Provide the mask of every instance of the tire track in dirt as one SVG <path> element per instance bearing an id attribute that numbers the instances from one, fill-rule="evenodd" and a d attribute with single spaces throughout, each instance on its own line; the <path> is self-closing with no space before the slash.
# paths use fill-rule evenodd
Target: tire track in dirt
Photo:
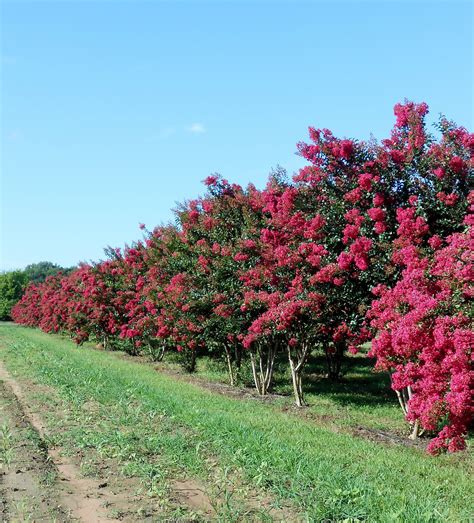
<path id="1" fill-rule="evenodd" d="M 63 523 L 69 520 L 60 504 L 56 490 L 52 488 L 51 482 L 56 476 L 56 471 L 52 463 L 48 460 L 48 456 L 43 444 L 25 417 L 20 404 L 10 389 L 0 380 L 0 521 L 55 521 Z"/>
<path id="2" fill-rule="evenodd" d="M 265 520 L 279 522 L 301 521 L 293 507 L 287 506 L 275 507 L 273 496 L 246 485 L 244 479 L 239 476 L 227 484 L 216 471 L 208 481 L 201 482 L 191 477 L 167 478 L 167 489 L 164 507 L 154 507 L 142 500 L 148 496 L 142 492 L 137 494 L 137 481 L 132 478 L 116 481 L 120 475 L 114 463 L 99 460 L 99 470 L 109 472 L 98 481 L 81 477 L 80 469 L 77 465 L 77 455 L 71 458 L 64 458 L 55 448 L 48 448 L 48 454 L 59 473 L 62 506 L 68 510 L 73 520 L 80 520 L 89 523 L 99 522 L 174 521 L 179 513 L 178 520 L 187 521 L 211 521 L 222 520 L 221 514 L 229 511 L 227 496 L 232 499 L 232 504 L 237 512 L 232 516 L 237 521 L 254 521 Z M 54 407 L 45 405 L 45 411 L 40 411 L 41 405 L 35 403 L 34 395 L 39 389 L 43 395 L 47 392 L 43 386 L 28 380 L 20 383 L 10 375 L 0 360 L 0 378 L 11 388 L 38 434 L 45 440 L 46 426 L 43 421 L 45 412 L 51 411 L 55 417 Z M 87 411 L 94 412 L 94 401 L 83 404 Z M 104 510 L 105 506 L 112 512 L 118 519 L 108 518 Z M 210 464 L 212 472 L 218 470 L 218 458 Z M 122 494 L 114 494 L 117 488 Z M 212 392 L 224 393 L 219 389 Z M 135 509 L 140 507 L 140 515 Z M 182 508 L 186 511 L 183 518 Z M 176 380 L 180 377 L 172 375 Z"/>
<path id="3" fill-rule="evenodd" d="M 60 488 L 58 493 L 60 502 L 65 511 L 69 513 L 71 518 L 88 523 L 108 523 L 119 522 L 120 520 L 107 517 L 106 512 L 106 507 L 113 504 L 117 496 L 103 488 L 99 482 L 91 478 L 81 478 L 79 469 L 67 458 L 60 455 L 59 451 L 53 448 L 49 448 L 45 446 L 48 457 L 57 470 Z M 29 408 L 28 403 L 20 385 L 8 372 L 0 360 L 0 379 L 9 387 L 24 415 L 25 420 L 36 430 L 42 441 L 46 441 L 45 425 L 38 414 Z M 9 483 L 11 478 L 6 478 L 5 484 Z"/>

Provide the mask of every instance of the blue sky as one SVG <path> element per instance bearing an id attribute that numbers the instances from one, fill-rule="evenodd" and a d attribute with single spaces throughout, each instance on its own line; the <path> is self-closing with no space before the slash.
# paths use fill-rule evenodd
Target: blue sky
<path id="1" fill-rule="evenodd" d="M 2 211 L 0 269 L 10 269 L 46 259 L 69 267 L 81 260 L 100 259 L 105 245 L 120 246 L 140 237 L 139 221 L 150 227 L 169 220 L 175 203 L 203 193 L 202 179 L 217 171 L 234 183 L 263 185 L 271 168 L 279 164 L 291 173 L 303 164 L 295 154 L 295 142 L 306 139 L 308 125 L 331 128 L 337 135 L 358 138 L 385 137 L 393 124 L 392 106 L 405 98 L 429 103 L 433 119 L 440 111 L 472 131 L 473 125 L 473 4 L 469 2 L 273 2 L 269 1 L 237 2 L 83 1 L 30 2 L 6 0 L 2 1 L 1 68 L 1 203 Z"/>

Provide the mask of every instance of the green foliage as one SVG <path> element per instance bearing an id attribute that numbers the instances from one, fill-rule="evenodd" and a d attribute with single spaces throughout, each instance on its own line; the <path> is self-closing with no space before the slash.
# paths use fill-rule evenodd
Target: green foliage
<path id="1" fill-rule="evenodd" d="M 24 272 L 29 282 L 36 284 L 43 282 L 48 276 L 54 275 L 60 272 L 67 274 L 71 272 L 75 268 L 64 268 L 58 265 L 51 262 L 45 261 L 34 263 L 29 265 L 25 267 Z"/>
<path id="2" fill-rule="evenodd" d="M 26 274 L 22 271 L 11 271 L 0 274 L 0 320 L 4 321 L 10 319 L 10 311 L 14 304 L 19 300 L 28 281 Z"/>

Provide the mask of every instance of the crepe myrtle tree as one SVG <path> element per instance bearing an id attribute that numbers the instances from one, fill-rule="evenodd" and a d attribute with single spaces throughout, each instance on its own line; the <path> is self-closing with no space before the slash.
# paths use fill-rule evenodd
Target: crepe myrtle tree
<path id="1" fill-rule="evenodd" d="M 296 208 L 308 213 L 318 213 L 323 223 L 324 245 L 329 253 L 328 262 L 314 279 L 319 279 L 328 302 L 328 338 L 326 348 L 329 375 L 335 377 L 339 375 L 340 359 L 347 348 L 353 349 L 366 338 L 363 317 L 370 304 L 370 289 L 379 282 L 395 283 L 400 274 L 399 268 L 392 260 L 392 253 L 403 213 L 414 214 L 410 202 L 417 201 L 419 209 L 418 221 L 424 219 L 431 233 L 444 237 L 460 229 L 465 208 L 468 189 L 467 173 L 472 141 L 467 132 L 442 118 L 436 126 L 442 137 L 437 139 L 426 131 L 425 121 L 428 110 L 426 104 L 405 103 L 394 106 L 396 121 L 389 139 L 368 143 L 336 138 L 329 130 L 310 128 L 311 143 L 298 143 L 299 153 L 310 162 L 294 178 L 298 192 Z"/>
<path id="2" fill-rule="evenodd" d="M 156 295 L 159 305 L 159 309 L 157 337 L 161 338 L 169 346 L 181 353 L 183 367 L 189 372 L 194 372 L 196 364 L 197 352 L 203 345 L 202 331 L 203 315 L 203 304 L 194 286 L 189 270 L 187 271 L 175 272 Z M 173 269 L 178 268 L 183 262 L 183 258 L 189 261 L 182 253 L 174 249 L 171 261 L 176 264 Z"/>
<path id="3" fill-rule="evenodd" d="M 178 210 L 179 236 L 180 242 L 175 259 L 181 273 L 185 273 L 192 290 L 189 294 L 189 311 L 199 311 L 201 331 L 200 335 L 203 348 L 218 358 L 224 357 L 227 365 L 231 384 L 236 382 L 243 355 L 242 334 L 250 323 L 249 313 L 241 308 L 243 296 L 240 273 L 247 257 L 240 250 L 250 243 L 249 236 L 258 234 L 261 213 L 254 201 L 257 191 L 252 185 L 245 190 L 236 184 L 232 185 L 217 175 L 212 175 L 205 180 L 208 190 L 204 197 L 190 202 Z"/>
<path id="4" fill-rule="evenodd" d="M 17 323 L 33 327 L 38 327 L 42 317 L 42 307 L 41 305 L 44 292 L 48 285 L 45 281 L 36 285 L 31 283 L 27 286 L 20 300 L 12 308 L 11 313 L 12 319 Z"/>
<path id="5" fill-rule="evenodd" d="M 275 359 L 280 351 L 285 350 L 286 343 L 284 334 L 274 329 L 271 324 L 276 305 L 282 303 L 289 284 L 288 271 L 282 270 L 275 265 L 275 250 L 283 240 L 283 236 L 277 229 L 271 227 L 271 210 L 288 186 L 283 171 L 272 172 L 265 191 L 260 192 L 253 190 L 249 193 L 251 207 L 259 217 L 258 227 L 248 228 L 244 237 L 240 243 L 240 249 L 233 257 L 241 264 L 240 279 L 243 285 L 243 302 L 240 309 L 247 315 L 249 322 L 243 344 L 249 354 L 255 386 L 260 395 L 264 395 L 271 389 Z"/>
<path id="6" fill-rule="evenodd" d="M 275 356 L 280 351 L 286 352 L 291 373 L 296 404 L 300 406 L 304 405 L 302 379 L 304 366 L 317 338 L 321 326 L 319 320 L 320 310 L 324 297 L 308 288 L 306 284 L 309 276 L 305 260 L 308 255 L 315 266 L 319 266 L 320 261 L 326 252 L 324 246 L 318 243 L 320 224 L 317 219 L 307 219 L 304 213 L 295 210 L 295 202 L 298 196 L 296 188 L 271 178 L 262 196 L 262 210 L 266 219 L 253 255 L 255 259 L 251 267 L 243 274 L 242 279 L 247 289 L 245 295 L 244 308 L 251 309 L 258 315 L 252 323 L 244 340 L 244 344 L 251 352 L 254 376 L 257 387 L 264 394 L 270 386 Z M 308 235 L 305 239 L 305 230 Z"/>
<path id="7" fill-rule="evenodd" d="M 101 343 L 104 349 L 114 349 L 123 348 L 133 354 L 135 351 L 130 342 L 121 343 L 120 335 L 126 323 L 127 318 L 125 309 L 120 304 L 120 295 L 122 291 L 122 285 L 123 255 L 121 249 L 108 247 L 105 252 L 109 259 L 94 264 L 84 282 L 86 286 L 85 292 L 90 308 L 90 315 L 89 336 Z"/>
<path id="8" fill-rule="evenodd" d="M 397 393 L 403 412 L 412 425 L 411 437 L 416 438 L 423 430 L 435 430 L 435 421 L 440 422 L 442 411 L 451 420 L 428 448 L 433 452 L 446 449 L 452 451 L 462 447 L 463 426 L 449 406 L 451 399 L 464 397 L 455 393 L 460 381 L 454 375 L 454 369 L 447 368 L 454 360 L 468 388 L 472 386 L 463 371 L 462 355 L 472 350 L 472 340 L 466 330 L 472 329 L 472 323 L 466 323 L 465 310 L 471 306 L 465 298 L 470 296 L 467 287 L 472 285 L 472 258 L 465 258 L 472 247 L 467 238 L 472 234 L 466 227 L 472 227 L 473 193 L 468 191 L 473 179 L 474 135 L 442 118 L 438 125 L 441 136 L 436 142 L 433 138 L 429 146 L 419 153 L 420 159 L 419 177 L 423 179 L 422 189 L 396 208 L 396 237 L 392 244 L 392 262 L 403 271 L 395 284 L 378 286 L 376 292 L 380 297 L 369 312 L 373 327 L 380 336 L 374 343 L 373 354 L 382 368 L 384 363 L 384 350 L 396 357 L 400 341 L 404 339 L 406 353 L 410 356 L 403 371 L 392 373 L 392 387 Z M 378 323 L 375 318 L 376 311 L 388 303 L 391 308 L 393 325 Z M 433 380 L 440 384 L 450 384 L 451 390 L 448 394 L 443 386 L 433 393 Z M 436 366 L 444 356 L 443 351 L 449 353 L 442 365 Z M 459 415 L 463 409 L 458 401 Z M 437 393 L 439 402 L 432 400 Z M 406 114 L 401 112 L 402 123 Z M 461 418 L 466 419 L 465 409 Z M 391 335 L 393 343 L 386 339 Z"/>
<path id="9" fill-rule="evenodd" d="M 139 332 L 139 338 L 142 350 L 152 361 L 161 361 L 168 349 L 172 348 L 171 342 L 163 333 L 163 329 L 167 322 L 163 307 L 164 303 L 162 299 L 164 289 L 171 279 L 169 259 L 171 255 L 170 248 L 172 244 L 172 238 L 178 234 L 175 226 L 171 225 L 157 227 L 152 231 L 148 231 L 144 224 L 140 224 L 140 229 L 144 231 L 143 267 L 144 272 L 136 281 L 135 288 L 136 294 L 135 305 L 131 310 L 129 316 L 129 325 L 135 327 Z"/>
<path id="10" fill-rule="evenodd" d="M 456 350 L 456 330 L 448 317 L 453 314 L 449 306 L 463 307 L 456 300 L 459 296 L 460 288 L 464 289 L 461 294 L 465 295 L 466 280 L 461 285 L 459 275 L 452 272 L 454 267 L 465 262 L 467 271 L 472 270 L 472 264 L 466 263 L 464 256 L 451 258 L 453 266 L 449 269 L 449 263 L 444 263 L 447 286 L 453 285 L 459 290 L 456 294 L 440 286 L 438 269 L 432 267 L 439 267 L 438 258 L 453 254 L 452 249 L 434 252 L 448 242 L 460 241 L 457 235 L 472 224 L 472 195 L 469 191 L 473 178 L 474 135 L 442 118 L 437 126 L 441 136 L 437 141 L 431 137 L 417 153 L 418 161 L 415 180 L 419 185 L 418 193 L 409 195 L 406 202 L 400 201 L 395 207 L 395 237 L 391 244 L 392 262 L 399 276 L 395 282 L 381 282 L 382 286 L 376 288 L 379 299 L 375 301 L 368 314 L 373 327 L 380 337 L 374 342 L 373 355 L 377 356 L 379 368 L 385 368 L 384 351 L 392 350 L 395 357 L 401 339 L 405 339 L 405 351 L 410 354 L 410 361 L 406 361 L 406 370 L 413 369 L 410 379 L 399 379 L 403 374 L 406 378 L 410 373 L 393 373 L 392 386 L 397 393 L 403 412 L 412 425 L 411 437 L 415 438 L 424 430 L 434 430 L 434 424 L 429 422 L 426 412 L 434 413 L 433 404 L 443 412 L 441 397 L 443 393 L 438 390 L 440 402 L 427 401 L 430 408 L 420 409 L 420 401 L 426 391 L 432 390 L 427 379 L 421 375 L 434 367 L 426 364 L 430 357 L 430 350 L 437 345 L 430 336 L 429 323 L 439 325 L 445 321 L 436 317 L 436 310 L 447 311 L 445 335 L 446 343 L 436 349 L 440 358 L 442 350 Z M 441 449 L 456 450 L 457 446 L 462 446 L 461 425 L 454 422 L 446 425 L 441 434 L 430 446 L 430 450 L 437 451 Z M 397 124 L 401 129 L 392 142 L 385 145 L 390 148 L 397 142 L 404 157 L 408 155 L 410 131 L 409 123 L 413 116 L 405 107 L 398 107 Z M 383 305 L 391 307 L 393 325 L 378 323 L 374 317 Z M 437 379 L 439 383 L 449 381 L 440 371 Z M 470 342 L 465 334 L 462 346 L 464 351 Z M 417 368 L 422 368 L 424 372 L 417 374 Z M 428 314 L 427 305 L 432 310 L 433 314 Z M 387 338 L 396 334 L 392 342 Z M 411 324 L 416 317 L 420 321 Z M 421 350 L 421 342 L 426 350 Z M 454 418 L 452 411 L 448 416 Z"/>
<path id="11" fill-rule="evenodd" d="M 148 340 L 148 351 L 152 351 L 151 356 L 155 359 L 161 359 L 167 350 L 176 350 L 182 354 L 182 362 L 187 371 L 193 371 L 195 366 L 197 350 L 202 344 L 202 305 L 197 294 L 192 275 L 194 262 L 191 247 L 186 243 L 182 229 L 177 224 L 158 227 L 151 232 L 147 232 L 145 259 L 147 269 L 144 278 L 144 285 L 140 286 L 139 313 L 141 326 L 146 328 Z M 179 216 L 178 220 L 185 220 L 185 216 Z M 180 210 L 184 215 L 187 211 L 184 208 Z"/>
<path id="12" fill-rule="evenodd" d="M 114 297 L 114 304 L 117 311 L 121 311 L 121 317 L 119 331 L 119 337 L 130 342 L 129 352 L 146 354 L 154 360 L 159 359 L 163 356 L 162 345 L 156 340 L 155 331 L 155 319 L 158 312 L 155 304 L 148 299 L 145 290 L 148 283 L 148 273 L 150 265 L 149 253 L 150 249 L 145 241 L 138 241 L 130 246 L 126 246 L 121 257 L 115 261 L 115 283 L 117 287 L 117 291 Z M 144 225 L 140 225 L 140 229 L 145 229 Z"/>
<path id="13" fill-rule="evenodd" d="M 376 297 L 369 314 L 372 327 L 378 331 L 372 345 L 371 353 L 376 359 L 378 369 L 392 372 L 392 387 L 397 394 L 402 410 L 412 428 L 410 436 L 412 440 L 425 430 L 438 433 L 428 447 L 429 452 L 436 453 L 442 450 L 455 451 L 465 448 L 465 437 L 473 416 L 472 399 L 473 374 L 471 364 L 474 347 L 473 316 L 472 299 L 474 295 L 474 238 L 471 225 L 465 232 L 452 234 L 445 240 L 432 240 L 427 248 L 411 245 L 402 248 L 398 254 L 398 260 L 403 269 L 401 278 L 392 288 L 380 284 L 374 291 Z"/>
<path id="14" fill-rule="evenodd" d="M 250 237 L 256 235 L 261 221 L 261 212 L 252 202 L 257 191 L 252 185 L 245 190 L 236 184 L 231 185 L 219 176 L 214 175 L 206 178 L 205 183 L 208 187 L 208 193 L 200 202 L 202 213 L 194 225 L 187 228 L 187 237 L 198 249 L 201 261 L 207 264 L 202 284 L 212 305 L 204 325 L 207 347 L 219 356 L 223 354 L 227 364 L 230 384 L 236 384 L 243 356 L 242 334 L 251 323 L 250 313 L 241 307 L 243 299 L 243 287 L 240 275 L 243 266 L 247 260 L 247 256 L 241 250 L 254 244 Z"/>
<path id="15" fill-rule="evenodd" d="M 237 373 L 241 363 L 241 352 L 236 335 L 239 330 L 240 319 L 239 300 L 239 282 L 237 278 L 236 263 L 233 259 L 235 244 L 240 237 L 242 224 L 241 199 L 242 188 L 236 185 L 232 186 L 218 175 L 211 175 L 205 181 L 208 194 L 193 203 L 194 207 L 183 224 L 184 239 L 189 248 L 190 254 L 194 259 L 193 282 L 201 297 L 203 317 L 202 332 L 206 351 L 218 357 L 224 356 L 227 365 L 230 384 L 235 384 Z"/>
<path id="16" fill-rule="evenodd" d="M 222 264 L 221 250 L 215 241 L 210 244 L 210 230 L 218 228 L 218 221 L 210 214 L 212 205 L 208 199 L 198 199 L 183 204 L 176 211 L 177 228 L 174 234 L 167 238 L 167 248 L 169 255 L 164 264 L 162 290 L 155 295 L 160 307 L 160 312 L 158 336 L 165 338 L 182 353 L 185 367 L 193 372 L 198 352 L 213 351 L 217 344 L 221 351 L 225 348 L 220 344 L 222 332 L 216 333 L 214 328 L 220 318 L 225 319 L 228 315 L 227 310 L 219 293 L 219 285 L 223 285 L 223 276 L 229 277 L 229 273 Z"/>

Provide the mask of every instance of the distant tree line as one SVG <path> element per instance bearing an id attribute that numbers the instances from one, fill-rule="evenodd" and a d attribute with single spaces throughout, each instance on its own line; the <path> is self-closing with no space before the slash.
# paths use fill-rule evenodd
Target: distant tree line
<path id="1" fill-rule="evenodd" d="M 22 297 L 24 290 L 29 283 L 38 284 L 44 282 L 47 277 L 60 273 L 66 275 L 72 272 L 76 268 L 64 268 L 51 262 L 45 261 L 26 266 L 24 270 L 17 270 L 5 271 L 0 273 L 0 320 L 3 321 L 11 319 L 11 309 L 19 300 Z"/>

